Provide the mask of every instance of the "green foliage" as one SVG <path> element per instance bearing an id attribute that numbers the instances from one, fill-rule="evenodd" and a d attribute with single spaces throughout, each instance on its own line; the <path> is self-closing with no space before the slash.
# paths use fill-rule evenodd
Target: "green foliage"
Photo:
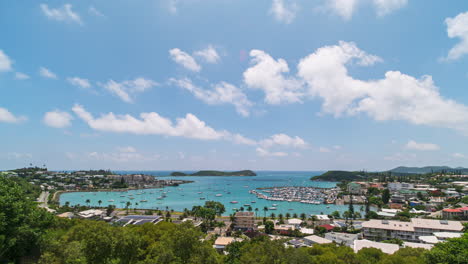
<path id="1" fill-rule="evenodd" d="M 468 204 L 468 196 L 464 196 L 461 200 L 462 203 Z"/>
<path id="2" fill-rule="evenodd" d="M 25 183 L 21 183 L 21 179 L 8 179 L 0 176 L 0 262 L 5 261 L 12 261 L 16 260 L 20 257 L 31 254 L 33 249 L 36 248 L 42 234 L 48 228 L 54 223 L 54 217 L 44 209 L 38 208 L 34 202 L 28 198 L 24 190 Z"/>
<path id="3" fill-rule="evenodd" d="M 468 263 L 468 233 L 466 233 L 460 238 L 448 239 L 448 242 L 440 243 L 436 244 L 433 249 L 425 254 L 426 259 L 426 263 L 431 264 L 455 264 Z"/>
<path id="4" fill-rule="evenodd" d="M 272 234 L 274 230 L 274 223 L 271 221 L 266 221 L 265 224 L 265 232 L 268 234 Z"/>
<path id="5" fill-rule="evenodd" d="M 384 204 L 388 204 L 389 201 L 391 196 L 390 193 L 389 189 L 384 189 L 382 193 L 382 201 Z"/>

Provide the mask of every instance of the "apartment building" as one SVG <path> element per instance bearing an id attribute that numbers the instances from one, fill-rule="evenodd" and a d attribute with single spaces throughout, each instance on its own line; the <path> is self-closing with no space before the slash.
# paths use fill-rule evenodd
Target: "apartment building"
<path id="1" fill-rule="evenodd" d="M 246 231 L 249 230 L 256 230 L 255 217 L 254 212 L 236 212 L 233 224 L 233 229 L 236 230 Z"/>
<path id="2" fill-rule="evenodd" d="M 419 236 L 431 236 L 436 232 L 462 232 L 463 228 L 462 224 L 458 221 L 436 220 L 428 219 L 412 218 L 410 222 L 387 220 L 378 220 L 374 219 L 362 223 L 363 236 L 367 239 L 372 240 L 379 241 L 393 239 L 395 238 L 410 242 L 420 242 Z"/>

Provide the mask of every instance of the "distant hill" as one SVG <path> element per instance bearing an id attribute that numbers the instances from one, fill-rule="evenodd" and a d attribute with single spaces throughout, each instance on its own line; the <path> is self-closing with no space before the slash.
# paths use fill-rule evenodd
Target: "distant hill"
<path id="1" fill-rule="evenodd" d="M 349 181 L 362 180 L 367 178 L 367 173 L 358 171 L 327 171 L 321 175 L 312 177 L 311 180 L 320 181 Z"/>
<path id="2" fill-rule="evenodd" d="M 446 166 L 437 166 L 415 167 L 409 167 L 401 166 L 390 170 L 390 172 L 395 173 L 417 174 L 433 173 L 444 172 L 456 173 L 467 174 L 468 172 L 468 168 L 459 167 L 453 168 Z"/>
<path id="3" fill-rule="evenodd" d="M 195 173 L 191 174 L 187 174 L 182 172 L 173 172 L 169 175 L 171 176 L 254 176 L 258 175 L 254 172 L 250 170 L 244 170 L 240 171 L 228 172 L 209 170 L 202 170 L 204 171 L 199 171 Z"/>

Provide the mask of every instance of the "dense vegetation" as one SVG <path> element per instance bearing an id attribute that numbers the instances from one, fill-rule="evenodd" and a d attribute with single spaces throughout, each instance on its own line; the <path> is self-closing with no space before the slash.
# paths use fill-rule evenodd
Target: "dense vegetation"
<path id="1" fill-rule="evenodd" d="M 256 173 L 250 170 L 244 170 L 240 171 L 228 172 L 209 170 L 202 170 L 204 171 L 199 171 L 195 173 L 191 174 L 187 174 L 182 172 L 174 172 L 169 175 L 173 176 L 256 176 Z"/>
<path id="2" fill-rule="evenodd" d="M 218 252 L 212 247 L 215 236 L 207 240 L 201 228 L 194 227 L 190 222 L 177 225 L 169 222 L 122 227 L 99 221 L 59 219 L 38 207 L 31 197 L 25 194 L 27 183 L 22 179 L 0 177 L 0 263 L 37 263 L 48 264 L 71 263 L 78 264 L 91 263 L 96 264 L 119 263 L 123 264 L 170 263 L 176 264 L 189 263 L 220 263 L 233 264 L 250 263 L 254 264 L 289 263 L 371 264 L 404 263 L 423 263 L 432 264 L 467 263 L 468 255 L 468 235 L 458 239 L 452 239 L 448 242 L 438 244 L 430 251 L 420 249 L 404 248 L 391 255 L 387 255 L 376 249 L 364 249 L 355 254 L 351 248 L 332 244 L 326 245 L 318 245 L 308 248 L 286 248 L 282 240 L 273 241 L 261 234 L 250 240 L 245 237 L 243 242 L 235 242 L 227 247 L 227 256 Z M 193 208 L 196 215 L 206 221 L 212 221 L 215 216 L 226 210 L 218 202 L 207 202 L 204 207 Z"/>
<path id="3" fill-rule="evenodd" d="M 327 171 L 321 175 L 312 177 L 311 180 L 324 181 L 349 181 L 364 180 L 368 178 L 369 174 L 363 171 Z"/>
<path id="4" fill-rule="evenodd" d="M 389 172 L 398 173 L 416 174 L 437 173 L 448 173 L 463 174 L 467 174 L 468 172 L 468 168 L 456 167 L 458 168 L 453 168 L 446 166 L 437 166 L 415 167 L 410 167 L 400 166 L 389 171 Z"/>

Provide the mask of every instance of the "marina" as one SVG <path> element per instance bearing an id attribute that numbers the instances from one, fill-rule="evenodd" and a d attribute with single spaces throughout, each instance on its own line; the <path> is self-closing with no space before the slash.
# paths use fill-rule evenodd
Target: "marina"
<path id="1" fill-rule="evenodd" d="M 157 178 L 163 180 L 185 180 L 193 182 L 177 186 L 167 186 L 163 188 L 146 189 L 142 190 L 137 189 L 124 191 L 110 192 L 73 192 L 61 194 L 59 203 L 63 204 L 68 201 L 72 205 L 87 205 L 86 200 L 90 200 L 90 205 L 105 207 L 109 205 L 114 205 L 119 208 L 125 208 L 129 201 L 129 208 L 152 209 L 163 209 L 167 207 L 176 211 L 182 211 L 186 208 L 190 209 L 194 206 L 201 205 L 210 200 L 222 202 L 226 209 L 225 215 L 229 215 L 242 207 L 246 210 L 250 207 L 259 215 L 295 213 L 318 214 L 330 214 L 334 211 L 344 212 L 348 209 L 347 205 L 326 204 L 327 200 L 331 201 L 334 197 L 333 190 L 336 186 L 336 182 L 320 182 L 310 181 L 310 177 L 322 172 L 258 172 L 258 175 L 253 177 L 195 176 L 171 177 L 167 176 Z M 144 171 L 148 175 L 153 174 L 154 176 L 167 175 L 171 172 L 152 172 Z M 139 173 L 126 171 L 120 173 Z M 251 191 L 259 192 L 257 194 Z M 268 211 L 264 210 L 265 206 Z"/>

